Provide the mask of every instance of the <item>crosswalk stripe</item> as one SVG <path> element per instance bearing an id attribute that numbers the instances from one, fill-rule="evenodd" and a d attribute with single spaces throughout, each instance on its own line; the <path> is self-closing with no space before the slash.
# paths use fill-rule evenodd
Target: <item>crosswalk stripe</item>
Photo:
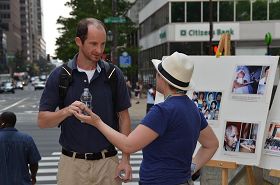
<path id="1" fill-rule="evenodd" d="M 36 178 L 37 182 L 44 181 L 56 181 L 56 175 L 54 176 L 37 176 Z"/>
<path id="2" fill-rule="evenodd" d="M 57 173 L 58 169 L 56 168 L 49 168 L 47 169 L 38 169 L 38 173 L 37 171 L 38 174 L 43 173 Z"/>

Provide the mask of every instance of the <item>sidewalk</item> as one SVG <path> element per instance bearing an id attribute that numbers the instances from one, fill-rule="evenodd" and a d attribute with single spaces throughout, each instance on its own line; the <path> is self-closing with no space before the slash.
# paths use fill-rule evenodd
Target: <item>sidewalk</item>
<path id="1" fill-rule="evenodd" d="M 129 108 L 129 112 L 130 116 L 133 121 L 137 121 L 139 122 L 143 119 L 146 114 L 146 97 L 142 96 L 144 97 L 140 98 L 139 102 L 141 103 L 137 104 L 136 103 L 138 99 L 137 99 L 134 97 L 131 98 L 131 107 Z"/>

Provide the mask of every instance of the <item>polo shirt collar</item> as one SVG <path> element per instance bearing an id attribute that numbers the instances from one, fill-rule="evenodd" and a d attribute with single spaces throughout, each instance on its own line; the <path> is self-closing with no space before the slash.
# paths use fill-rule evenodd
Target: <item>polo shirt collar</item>
<path id="1" fill-rule="evenodd" d="M 12 127 L 8 127 L 0 129 L 0 131 L 18 131 L 16 128 Z"/>
<path id="2" fill-rule="evenodd" d="M 73 58 L 71 61 L 71 68 L 73 69 L 77 69 L 77 62 L 78 52 Z M 97 65 L 96 69 L 98 73 L 100 73 L 103 67 L 104 68 L 105 68 L 104 63 L 99 60 L 97 64 Z"/>

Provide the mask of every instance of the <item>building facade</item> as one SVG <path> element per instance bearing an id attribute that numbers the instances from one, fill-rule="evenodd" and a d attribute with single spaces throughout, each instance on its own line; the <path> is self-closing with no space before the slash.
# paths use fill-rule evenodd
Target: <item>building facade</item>
<path id="1" fill-rule="evenodd" d="M 152 0 L 139 12 L 139 46 L 141 49 L 138 61 L 140 78 L 146 83 L 150 82 L 154 83 L 154 70 L 151 61 L 152 58 L 161 59 L 164 55 L 169 55 L 176 51 L 191 55 L 209 55 L 209 0 L 160 0 L 162 1 Z M 280 55 L 280 0 L 225 0 L 213 1 L 212 7 L 213 27 L 213 45 L 217 45 L 219 41 L 221 34 L 228 33 L 231 35 L 231 53 L 234 55 L 265 55 L 267 51 L 267 47 L 264 41 L 265 33 L 270 32 L 273 39 L 270 48 L 270 54 L 275 55 Z"/>
<path id="2" fill-rule="evenodd" d="M 38 61 L 41 57 L 46 58 L 46 50 L 45 41 L 43 40 L 42 25 L 42 13 L 41 0 L 20 0 L 21 25 L 21 32 L 22 42 L 23 54 L 27 61 L 27 62 L 31 63 L 34 61 Z"/>
<path id="3" fill-rule="evenodd" d="M 12 57 L 17 51 L 21 51 L 22 47 L 21 46 L 21 31 L 20 20 L 19 5 L 18 1 L 15 1 L 10 0 L 6 1 L 0 1 L 0 17 L 1 27 L 6 36 L 7 44 L 7 51 L 8 57 Z M 13 43 L 14 44 L 9 44 L 9 43 Z"/>
<path id="4" fill-rule="evenodd" d="M 45 42 L 42 36 L 42 21 L 41 0 L 0 0 L 0 20 L 2 32 L 6 35 L 7 52 L 7 61 L 12 60 L 19 53 L 27 63 L 33 63 L 34 61 L 38 61 L 41 57 L 46 59 L 46 49 Z"/>

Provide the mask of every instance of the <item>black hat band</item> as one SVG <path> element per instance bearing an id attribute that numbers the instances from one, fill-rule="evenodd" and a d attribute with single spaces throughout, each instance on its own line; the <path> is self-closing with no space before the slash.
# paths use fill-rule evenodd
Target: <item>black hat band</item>
<path id="1" fill-rule="evenodd" d="M 161 74 L 167 79 L 174 84 L 180 87 L 187 87 L 189 86 L 189 82 L 185 83 L 187 82 L 183 82 L 179 80 L 178 80 L 173 77 L 162 67 L 162 63 L 161 62 L 158 66 L 158 69 Z"/>

